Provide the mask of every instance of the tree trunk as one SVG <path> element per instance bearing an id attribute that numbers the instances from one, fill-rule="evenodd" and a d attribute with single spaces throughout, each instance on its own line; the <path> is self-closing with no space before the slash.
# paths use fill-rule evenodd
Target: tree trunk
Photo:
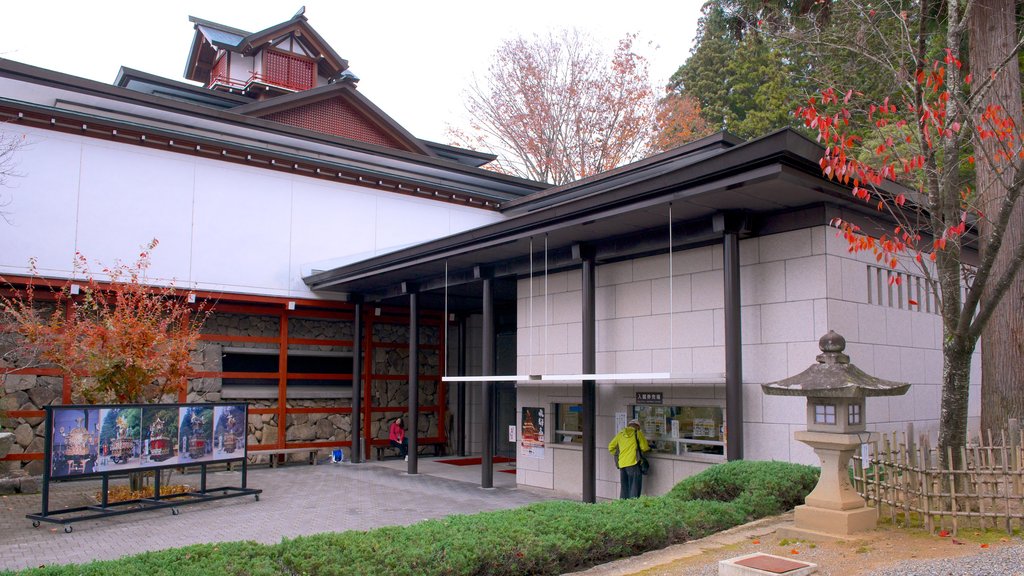
<path id="1" fill-rule="evenodd" d="M 1024 397 L 1016 380 L 1024 363 L 1024 315 L 1018 311 L 1024 300 L 1024 274 L 1018 273 L 1014 282 L 1004 295 L 982 334 L 981 433 L 991 429 L 994 433 L 1006 427 L 1009 418 L 1024 419 Z M 970 15 L 970 67 L 977 86 L 996 72 L 991 89 L 978 104 L 978 110 L 990 105 L 1001 106 L 1005 114 L 1014 119 L 1017 127 L 1022 127 L 1020 67 L 1016 56 L 1012 57 L 1006 69 L 996 70 L 1013 50 L 1017 40 L 1015 0 L 977 0 Z M 1007 184 L 1012 182 L 1015 172 L 1012 162 L 991 160 L 999 144 L 995 138 L 980 140 L 975 130 L 975 147 L 977 160 L 975 166 L 981 210 L 988 218 L 994 218 L 1006 194 Z M 997 278 L 1006 267 L 1013 247 L 1024 241 L 1024 206 L 1017 202 L 993 269 L 993 278 Z M 982 250 L 986 250 L 985 239 L 991 228 L 987 218 L 981 218 Z M 987 288 L 984 299 L 989 299 Z"/>
<path id="2" fill-rule="evenodd" d="M 133 471 L 128 473 L 129 481 L 129 487 L 132 492 L 140 492 L 145 486 L 145 478 L 148 472 L 142 471 Z"/>
<path id="3" fill-rule="evenodd" d="M 959 451 L 955 448 L 965 445 L 967 430 L 968 393 L 970 381 L 970 370 L 974 346 L 963 343 L 958 337 L 944 343 L 944 359 L 939 438 L 940 460 L 944 466 L 952 464 L 956 466 L 959 460 Z M 953 447 L 954 462 L 947 462 L 948 454 L 946 447 Z"/>

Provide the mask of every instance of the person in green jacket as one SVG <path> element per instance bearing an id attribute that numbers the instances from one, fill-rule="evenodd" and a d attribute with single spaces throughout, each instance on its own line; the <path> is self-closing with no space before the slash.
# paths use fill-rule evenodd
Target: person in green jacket
<path id="1" fill-rule="evenodd" d="M 633 419 L 612 439 L 608 447 L 610 453 L 617 457 L 616 464 L 620 471 L 620 499 L 639 498 L 642 488 L 642 474 L 640 464 L 641 452 L 648 452 L 650 447 L 644 435 L 640 429 L 640 423 L 637 419 Z"/>

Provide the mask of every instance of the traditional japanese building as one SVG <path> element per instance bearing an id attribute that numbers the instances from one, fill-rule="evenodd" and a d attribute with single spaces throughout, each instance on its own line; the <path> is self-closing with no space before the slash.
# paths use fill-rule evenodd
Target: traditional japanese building
<path id="1" fill-rule="evenodd" d="M 30 257 L 44 278 L 73 280 L 76 251 L 100 261 L 129 260 L 139 246 L 159 238 L 149 278 L 217 304 L 203 341 L 201 375 L 178 393 L 180 401 L 250 400 L 249 450 L 344 448 L 386 446 L 388 421 L 407 413 L 415 448 L 517 458 L 517 483 L 582 495 L 585 500 L 617 495 L 618 474 L 603 447 L 626 419 L 639 418 L 655 449 L 647 493 L 664 493 L 678 480 L 717 462 L 738 458 L 815 462 L 812 452 L 791 437 L 805 422 L 800 400 L 764 396 L 760 385 L 797 373 L 814 360 L 819 337 L 831 328 L 843 334 L 857 364 L 876 376 L 913 383 L 908 396 L 869 399 L 870 429 L 935 428 L 939 414 L 941 331 L 933 284 L 911 273 L 880 268 L 870 259 L 850 253 L 828 224 L 835 217 L 869 226 L 876 214 L 820 175 L 818 145 L 787 129 L 747 143 L 722 133 L 567 186 L 554 187 L 482 169 L 493 156 L 416 138 L 360 93 L 359 79 L 301 13 L 255 34 L 197 18 L 184 76 L 191 84 L 123 68 L 112 86 L 0 59 L 1 132 L 23 139 L 0 237 L 0 272 L 10 283 L 28 282 Z M 11 460 L 37 474 L 42 463 L 42 405 L 72 402 L 71 386 L 54 369 L 18 369 L 6 377 L 1 404 L 19 437 Z M 508 439 L 509 425 L 531 439 L 529 449 Z"/>

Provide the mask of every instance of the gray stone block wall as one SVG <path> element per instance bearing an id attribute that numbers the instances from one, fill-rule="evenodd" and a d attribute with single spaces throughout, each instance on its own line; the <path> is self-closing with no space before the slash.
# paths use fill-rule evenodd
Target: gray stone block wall
<path id="1" fill-rule="evenodd" d="M 8 375 L 3 378 L 3 393 L 0 397 L 0 410 L 41 410 L 44 406 L 61 403 L 63 380 L 60 376 Z M 287 441 L 351 441 L 351 416 L 347 414 L 292 414 L 285 424 Z M 278 317 L 226 313 L 211 315 L 203 329 L 204 334 L 275 338 L 279 336 L 280 325 Z M 347 340 L 353 337 L 354 330 L 352 321 L 290 318 L 288 328 L 290 337 L 332 340 Z M 45 442 L 44 417 L 10 418 L 0 424 L 0 428 L 16 434 L 11 454 L 43 452 Z M 223 348 L 277 348 L 276 344 L 256 342 L 203 341 L 194 356 L 199 371 L 221 372 Z M 374 406 L 405 406 L 409 401 L 406 381 L 376 380 L 369 384 Z M 408 350 L 403 348 L 380 348 L 372 356 L 374 374 L 405 375 L 408 365 Z M 276 414 L 249 416 L 247 441 L 252 444 L 268 444 L 276 442 L 279 425 Z M 221 378 L 197 378 L 189 382 L 187 402 L 222 402 Z M 374 324 L 374 340 L 378 342 L 403 343 L 408 341 L 408 327 L 403 324 Z M 7 474 L 37 476 L 43 473 L 43 461 L 36 460 L 24 462 L 6 462 Z M 368 424 L 374 438 L 387 438 L 389 422 L 399 414 L 374 412 Z M 351 399 L 330 399 L 288 400 L 289 407 L 351 407 Z M 420 374 L 439 374 L 438 350 L 421 350 L 419 362 Z M 420 414 L 419 435 L 425 437 L 436 436 L 438 422 L 435 414 Z M 432 405 L 437 403 L 437 384 L 430 381 L 420 383 L 420 405 Z M 438 345 L 442 336 L 437 326 L 421 326 L 419 338 L 422 345 Z M 351 352 L 351 348 L 313 344 L 293 345 L 292 349 Z M 250 407 L 272 407 L 277 400 L 252 400 Z M 170 394 L 164 401 L 173 402 L 178 398 Z"/>
<path id="2" fill-rule="evenodd" d="M 370 382 L 372 401 L 374 406 L 408 406 L 408 385 L 406 381 L 375 379 Z M 378 348 L 373 351 L 371 360 L 374 375 L 390 375 L 407 374 L 409 353 L 407 348 Z M 408 329 L 406 325 L 377 323 L 373 326 L 374 341 L 386 343 L 408 343 Z M 418 368 L 420 375 L 440 375 L 438 349 L 420 350 Z M 388 438 L 390 422 L 400 414 L 393 412 L 387 413 L 374 413 L 370 425 L 372 438 Z M 438 404 L 437 382 L 421 380 L 419 384 L 419 402 L 421 406 Z M 438 421 L 437 414 L 423 414 L 418 417 L 419 437 L 436 437 L 438 433 Z M 440 329 L 435 326 L 421 326 L 419 332 L 419 343 L 424 346 L 437 345 L 440 341 Z"/>
<path id="3" fill-rule="evenodd" d="M 21 410 L 41 410 L 45 405 L 60 404 L 63 379 L 57 376 L 14 375 L 4 376 L 3 393 L 0 397 L 0 410 L 6 411 Z M 9 454 L 17 454 L 43 452 L 45 447 L 45 417 L 30 417 L 6 418 L 0 423 L 2 430 L 14 433 L 15 439 Z M 0 476 L 4 472 L 11 474 L 23 473 L 32 476 L 42 475 L 44 465 L 42 459 L 22 462 L 11 461 L 5 462 L 6 470 L 0 468 Z"/>

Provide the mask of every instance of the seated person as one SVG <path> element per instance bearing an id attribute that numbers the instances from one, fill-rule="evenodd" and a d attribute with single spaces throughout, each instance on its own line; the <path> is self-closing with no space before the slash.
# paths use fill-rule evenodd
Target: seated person
<path id="1" fill-rule="evenodd" d="M 399 455 L 408 461 L 407 448 L 407 439 L 405 436 L 405 431 L 402 418 L 398 417 L 390 426 L 389 433 L 390 445 L 399 449 Z"/>

